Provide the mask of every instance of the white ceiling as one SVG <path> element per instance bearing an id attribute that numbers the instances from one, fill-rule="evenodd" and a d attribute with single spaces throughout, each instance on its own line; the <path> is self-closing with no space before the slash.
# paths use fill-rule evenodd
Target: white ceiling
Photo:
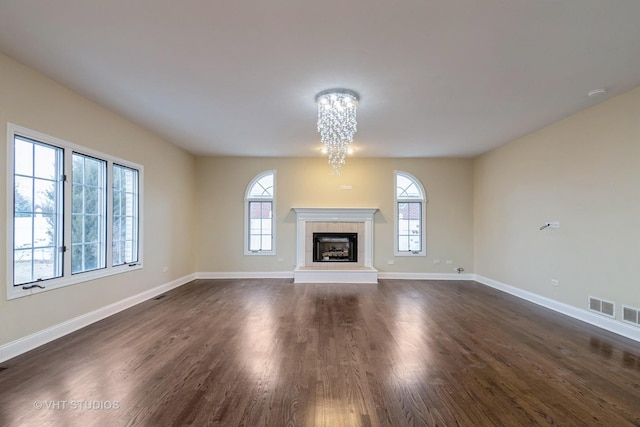
<path id="1" fill-rule="evenodd" d="M 640 84 L 640 1 L 636 0 L 251 0 L 0 0 L 0 50 L 196 154 L 255 156 L 319 156 L 319 136 L 316 131 L 315 93 L 334 87 L 344 87 L 361 93 L 357 132 L 354 143 L 357 157 L 390 157 L 472 156 L 486 151 Z M 609 91 L 602 97 L 588 98 L 587 91 L 603 87 Z"/>

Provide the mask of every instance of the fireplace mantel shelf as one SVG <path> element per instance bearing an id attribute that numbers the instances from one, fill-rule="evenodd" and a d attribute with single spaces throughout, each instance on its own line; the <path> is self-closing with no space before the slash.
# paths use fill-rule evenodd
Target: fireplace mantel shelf
<path id="1" fill-rule="evenodd" d="M 378 208 L 293 208 L 297 215 L 298 220 L 313 221 L 342 221 L 346 222 L 351 221 L 359 221 L 361 222 L 367 219 L 372 219 Z"/>
<path id="2" fill-rule="evenodd" d="M 296 268 L 294 272 L 294 283 L 377 283 L 377 271 L 373 266 L 373 217 L 378 208 L 293 208 L 297 218 L 297 241 Z M 364 234 L 360 236 L 358 245 L 364 247 L 364 265 L 351 267 L 347 265 L 335 266 L 316 266 L 306 265 L 305 255 L 307 248 L 306 227 L 308 222 L 327 222 L 364 223 Z"/>

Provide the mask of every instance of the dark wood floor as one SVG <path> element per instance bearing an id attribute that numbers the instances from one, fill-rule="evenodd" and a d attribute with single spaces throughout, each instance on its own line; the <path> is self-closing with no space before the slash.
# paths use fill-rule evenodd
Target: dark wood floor
<path id="1" fill-rule="evenodd" d="M 0 371 L 0 426 L 220 425 L 225 426 L 359 426 L 600 425 L 611 426 L 640 425 L 640 344 L 603 331 L 472 282 L 400 281 L 384 280 L 378 285 L 294 285 L 285 280 L 199 280 L 0 365 L 8 369 Z"/>

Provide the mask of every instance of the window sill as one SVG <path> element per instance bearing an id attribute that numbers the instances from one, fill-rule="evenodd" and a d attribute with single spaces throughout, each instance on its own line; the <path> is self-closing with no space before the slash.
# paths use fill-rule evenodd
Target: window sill
<path id="1" fill-rule="evenodd" d="M 413 252 L 395 252 L 395 256 L 398 257 L 424 257 L 426 256 L 426 252 L 422 251 L 420 252 L 415 253 Z"/>
<path id="2" fill-rule="evenodd" d="M 277 252 L 273 251 L 251 251 L 245 250 L 245 253 L 243 254 L 250 256 L 275 256 Z"/>
<path id="3" fill-rule="evenodd" d="M 11 300 L 23 297 L 37 294 L 65 287 L 94 280 L 128 272 L 143 269 L 142 263 L 136 263 L 132 265 L 126 265 L 97 270 L 83 273 L 79 273 L 68 277 L 52 279 L 16 286 L 9 285 L 7 291 L 7 300 Z M 22 286 L 28 286 L 35 284 L 43 286 L 46 288 L 44 290 L 36 287 L 28 290 L 23 289 Z"/>

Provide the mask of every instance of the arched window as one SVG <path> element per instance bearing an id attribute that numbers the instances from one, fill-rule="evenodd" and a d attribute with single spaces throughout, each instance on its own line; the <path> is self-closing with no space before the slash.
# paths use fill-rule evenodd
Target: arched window
<path id="1" fill-rule="evenodd" d="M 271 170 L 260 173 L 248 185 L 245 197 L 245 254 L 250 255 L 271 255 L 275 254 L 275 230 L 274 223 L 275 187 L 275 171 Z"/>
<path id="2" fill-rule="evenodd" d="M 395 217 L 395 252 L 396 256 L 426 256 L 425 231 L 424 223 L 425 217 L 425 209 L 426 199 L 424 189 L 418 180 L 410 174 L 400 171 L 395 171 L 395 204 L 396 208 Z"/>

